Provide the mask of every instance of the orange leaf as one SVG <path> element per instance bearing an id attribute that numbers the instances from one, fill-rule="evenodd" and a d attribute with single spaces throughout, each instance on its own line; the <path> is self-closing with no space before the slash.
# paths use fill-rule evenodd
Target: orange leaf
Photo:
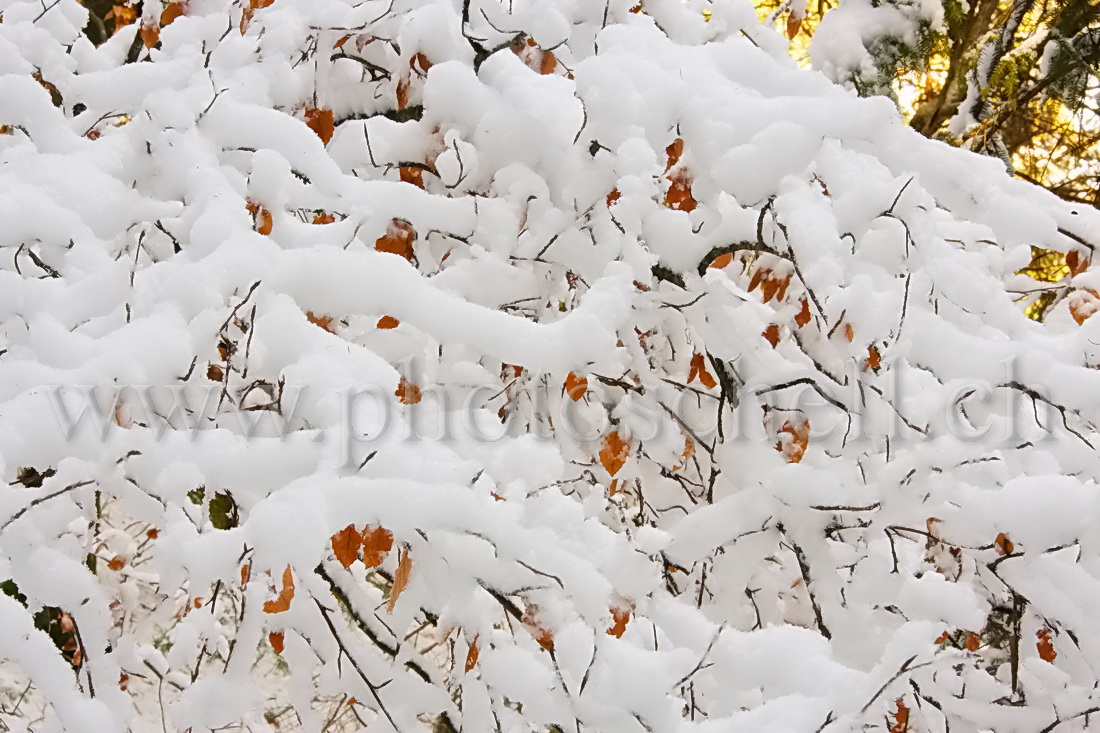
<path id="1" fill-rule="evenodd" d="M 125 560 L 120 556 L 115 555 L 108 563 L 108 567 L 110 570 L 117 571 L 121 570 L 125 565 Z"/>
<path id="2" fill-rule="evenodd" d="M 680 138 L 678 138 L 666 148 L 667 162 L 665 172 L 669 171 L 680 159 L 684 150 L 684 141 Z"/>
<path id="3" fill-rule="evenodd" d="M 334 49 L 341 48 L 351 37 L 350 33 L 340 38 L 333 46 Z"/>
<path id="4" fill-rule="evenodd" d="M 844 331 L 846 340 L 847 339 L 848 342 L 852 342 L 854 338 L 854 329 L 850 323 L 846 323 Z"/>
<path id="5" fill-rule="evenodd" d="M 894 714 L 894 724 L 889 728 L 889 733 L 906 733 L 909 729 L 908 725 L 909 717 L 909 709 L 905 705 L 902 698 L 896 699 L 896 710 Z"/>
<path id="6" fill-rule="evenodd" d="M 671 208 L 686 212 L 692 212 L 698 204 L 692 196 L 691 189 L 692 179 L 686 170 L 680 169 L 670 176 L 670 186 L 666 196 L 666 204 Z"/>
<path id="7" fill-rule="evenodd" d="M 124 27 L 134 23 L 137 18 L 137 10 L 136 8 L 115 4 L 106 17 L 114 19 L 114 33 L 116 33 Z"/>
<path id="8" fill-rule="evenodd" d="M 600 462 L 610 475 L 614 476 L 625 464 L 630 452 L 630 447 L 628 443 L 624 442 L 617 431 L 613 431 L 604 438 L 603 446 L 599 454 Z"/>
<path id="9" fill-rule="evenodd" d="M 1000 556 L 1005 556 L 1014 553 L 1014 545 L 1010 539 L 1002 532 L 997 535 L 995 539 L 994 544 L 997 551 Z"/>
<path id="10" fill-rule="evenodd" d="M 763 281 L 762 290 L 763 302 L 767 303 L 775 296 L 778 291 L 781 281 L 776 278 L 768 277 Z"/>
<path id="11" fill-rule="evenodd" d="M 553 651 L 554 645 L 554 640 L 553 633 L 540 624 L 538 618 L 538 607 L 534 604 L 530 604 L 526 608 L 521 622 L 527 627 L 538 644 L 548 651 Z"/>
<path id="12" fill-rule="evenodd" d="M 271 212 L 253 201 L 247 201 L 247 209 L 252 216 L 255 230 L 262 235 L 270 235 L 273 225 L 273 218 Z"/>
<path id="13" fill-rule="evenodd" d="M 786 23 L 786 31 L 788 39 L 791 40 L 797 35 L 802 26 L 803 18 L 792 12 L 788 15 Z"/>
<path id="14" fill-rule="evenodd" d="M 800 463 L 808 446 L 810 426 L 808 419 L 804 419 L 799 425 L 790 421 L 785 421 L 779 431 L 780 439 L 776 446 L 776 450 L 782 452 L 789 463 Z"/>
<path id="15" fill-rule="evenodd" d="M 631 617 L 631 611 L 612 608 L 611 612 L 613 623 L 611 627 L 607 629 L 606 633 L 617 638 L 621 638 Z"/>
<path id="16" fill-rule="evenodd" d="M 580 400 L 586 393 L 588 384 L 587 377 L 579 376 L 572 372 L 570 372 L 565 381 L 566 394 L 575 402 Z"/>
<path id="17" fill-rule="evenodd" d="M 159 531 L 155 528 L 151 528 L 146 531 L 146 535 L 148 539 L 153 540 L 157 539 L 159 535 Z"/>
<path id="18" fill-rule="evenodd" d="M 399 174 L 401 182 L 409 183 L 423 189 L 425 188 L 423 177 L 423 170 L 417 167 L 411 166 L 399 166 Z"/>
<path id="19" fill-rule="evenodd" d="M 773 348 L 776 348 L 778 344 L 780 336 L 779 332 L 779 328 L 777 324 L 770 325 L 762 332 L 762 336 L 770 343 Z"/>
<path id="20" fill-rule="evenodd" d="M 609 208 L 621 198 L 621 194 L 617 188 L 615 188 L 607 195 L 606 199 L 606 203 Z"/>
<path id="21" fill-rule="evenodd" d="M 478 660 L 479 654 L 478 640 L 480 636 L 475 636 L 475 639 L 470 644 L 465 663 L 465 672 L 470 672 L 476 665 Z"/>
<path id="22" fill-rule="evenodd" d="M 321 225 L 333 223 L 336 221 L 335 217 L 326 212 L 315 213 L 312 223 L 315 225 Z"/>
<path id="23" fill-rule="evenodd" d="M 414 55 L 410 61 L 410 67 L 416 69 L 416 68 L 425 73 L 431 68 L 433 64 L 424 53 L 419 52 Z"/>
<path id="24" fill-rule="evenodd" d="M 630 8 L 628 12 L 635 14 L 641 14 L 643 11 L 643 3 L 638 3 L 638 4 Z"/>
<path id="25" fill-rule="evenodd" d="M 551 74 L 555 71 L 557 64 L 556 57 L 553 52 L 548 50 L 543 52 L 540 64 L 539 73 L 543 75 Z"/>
<path id="26" fill-rule="evenodd" d="M 409 78 L 406 77 L 399 80 L 396 89 L 396 107 L 397 111 L 403 110 L 407 107 L 409 99 L 409 90 L 411 82 Z"/>
<path id="27" fill-rule="evenodd" d="M 362 543 L 361 537 L 354 524 L 350 524 L 342 530 L 331 537 L 331 544 L 335 557 L 346 570 L 357 558 L 359 549 Z"/>
<path id="28" fill-rule="evenodd" d="M 120 673 L 118 685 L 121 691 L 125 691 L 128 689 L 129 675 L 124 673 Z"/>
<path id="29" fill-rule="evenodd" d="M 874 345 L 868 347 L 868 357 L 864 364 L 863 370 L 866 371 L 879 368 L 881 364 L 881 359 L 878 350 Z"/>
<path id="30" fill-rule="evenodd" d="M 397 569 L 394 575 L 389 601 L 387 607 L 388 612 L 392 612 L 399 597 L 406 587 L 409 580 L 412 565 L 410 557 L 408 552 L 403 550 L 399 554 L 399 561 Z"/>
<path id="31" fill-rule="evenodd" d="M 80 649 L 78 649 L 73 652 L 72 660 L 71 663 L 74 668 L 79 668 L 82 663 L 82 655 Z"/>
<path id="32" fill-rule="evenodd" d="M 156 26 L 151 25 L 147 25 L 143 23 L 140 29 L 140 34 L 143 44 L 147 49 L 152 48 L 159 42 L 160 29 Z"/>
<path id="33" fill-rule="evenodd" d="M 306 315 L 309 322 L 317 326 L 330 333 L 336 334 L 335 328 L 332 324 L 334 319 L 332 316 L 318 316 L 311 311 L 307 311 Z"/>
<path id="34" fill-rule="evenodd" d="M 685 437 L 685 447 L 682 455 L 682 459 L 685 463 L 696 454 L 696 447 L 694 441 L 689 437 Z"/>
<path id="35" fill-rule="evenodd" d="M 785 297 L 788 288 L 791 281 L 791 275 L 789 275 L 781 281 L 779 281 L 779 286 L 775 296 L 777 301 L 782 301 Z"/>
<path id="36" fill-rule="evenodd" d="M 1057 652 L 1054 650 L 1050 629 L 1044 628 L 1036 632 L 1037 638 L 1037 650 L 1041 659 L 1049 663 L 1053 663 L 1057 656 Z"/>
<path id="37" fill-rule="evenodd" d="M 720 255 L 713 260 L 709 266 L 710 268 L 719 269 L 727 267 L 732 261 L 733 257 L 732 253 L 726 253 Z"/>
<path id="38" fill-rule="evenodd" d="M 376 241 L 375 247 L 377 251 L 390 253 L 399 255 L 412 262 L 413 256 L 413 243 L 417 237 L 415 230 L 410 223 L 402 219 L 394 218 L 390 223 L 385 234 Z"/>
<path id="39" fill-rule="evenodd" d="M 402 404 L 416 404 L 420 402 L 422 398 L 421 390 L 415 385 L 402 377 L 397 389 L 395 391 L 395 396 L 397 396 Z"/>
<path id="40" fill-rule="evenodd" d="M 241 586 L 246 585 L 250 577 L 251 564 L 247 564 L 242 566 L 240 570 L 241 582 Z"/>
<path id="41" fill-rule="evenodd" d="M 323 144 L 327 145 L 334 133 L 334 114 L 332 109 L 323 109 L 313 108 L 305 110 L 305 120 L 308 127 L 316 133 L 321 140 Z"/>
<path id="42" fill-rule="evenodd" d="M 1087 288 L 1072 290 L 1067 299 L 1071 315 L 1077 324 L 1081 325 L 1089 318 L 1100 309 L 1100 295 L 1095 290 Z"/>
<path id="43" fill-rule="evenodd" d="M 981 635 L 971 632 L 967 632 L 965 643 L 965 649 L 970 652 L 976 652 L 979 648 L 981 644 Z"/>
<path id="44" fill-rule="evenodd" d="M 1090 262 L 1088 258 L 1082 256 L 1078 250 L 1072 250 L 1065 255 L 1065 261 L 1070 270 L 1072 276 L 1079 275 L 1088 269 Z"/>
<path id="45" fill-rule="evenodd" d="M 708 389 L 713 389 L 717 384 L 717 380 L 706 370 L 705 358 L 703 354 L 697 353 L 692 356 L 690 364 L 688 383 L 692 383 L 697 377 L 703 385 Z"/>
<path id="46" fill-rule="evenodd" d="M 362 532 L 361 541 L 363 552 L 363 560 L 366 567 L 371 568 L 381 565 L 387 553 L 393 548 L 393 534 L 387 530 L 381 527 L 374 529 L 366 529 Z"/>
<path id="47" fill-rule="evenodd" d="M 271 632 L 269 635 L 269 642 L 275 652 L 281 655 L 284 648 L 284 633 L 280 632 Z"/>
<path id="48" fill-rule="evenodd" d="M 290 604 L 294 597 L 295 591 L 292 572 L 290 566 L 287 566 L 282 577 L 282 588 L 278 596 L 275 600 L 265 602 L 263 608 L 265 613 L 273 614 L 287 611 L 290 607 Z"/>
<path id="49" fill-rule="evenodd" d="M 761 282 L 770 277 L 771 271 L 770 269 L 762 267 L 758 267 L 754 272 L 751 278 L 747 289 L 750 292 L 754 291 Z"/>
<path id="50" fill-rule="evenodd" d="M 801 309 L 794 319 L 799 328 L 804 327 L 811 319 L 811 315 L 807 299 L 803 298 L 801 301 Z"/>
<path id="51" fill-rule="evenodd" d="M 397 328 L 400 324 L 398 320 L 390 316 L 383 316 L 377 321 L 376 328 L 384 330 L 393 329 Z"/>
<path id="52" fill-rule="evenodd" d="M 934 644 L 938 645 L 943 643 L 947 641 L 950 637 L 949 632 L 945 631 L 934 641 Z"/>
<path id="53" fill-rule="evenodd" d="M 210 381 L 217 382 L 223 381 L 224 373 L 221 367 L 212 363 L 208 368 L 207 373 L 207 377 Z"/>
<path id="54" fill-rule="evenodd" d="M 184 15 L 186 11 L 186 2 L 170 2 L 165 8 L 161 15 L 160 24 L 162 28 L 171 24 L 176 19 Z"/>

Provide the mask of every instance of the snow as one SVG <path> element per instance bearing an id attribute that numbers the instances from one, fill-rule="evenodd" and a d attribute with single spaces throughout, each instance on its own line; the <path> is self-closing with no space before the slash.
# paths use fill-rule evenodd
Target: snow
<path id="1" fill-rule="evenodd" d="M 798 70 L 746 2 L 703 3 L 557 0 L 473 1 L 465 25 L 461 2 L 274 0 L 242 28 L 239 4 L 195 0 L 134 63 L 124 63 L 136 27 L 95 48 L 81 36 L 83 7 L 4 0 L 0 41 L 0 163 L 0 580 L 13 579 L 27 603 L 0 595 L 0 691 L 12 701 L 32 682 L 23 713 L 2 718 L 12 730 L 318 729 L 335 713 L 340 730 L 426 730 L 443 715 L 456 730 L 749 731 L 887 729 L 902 698 L 914 730 L 1033 731 L 1095 704 L 1100 565 L 1096 549 L 1098 398 L 1094 322 L 1075 323 L 1069 298 L 1042 325 L 1026 319 L 1015 293 L 1032 246 L 1079 252 L 1100 217 L 1006 176 L 1002 164 L 916 136 L 886 100 L 863 100 L 830 82 L 868 68 L 867 42 L 930 18 L 930 6 L 889 11 L 851 2 L 825 17 L 811 52 L 821 73 Z M 331 538 L 347 526 L 391 531 L 394 545 L 377 567 L 339 562 Z M 69 613 L 84 647 L 79 662 L 33 623 L 39 608 Z M 668 207 L 668 148 L 680 139 L 695 210 Z M 1004 608 L 1020 608 L 1016 690 L 1006 641 L 986 629 Z M 397 220 L 416 231 L 408 258 L 375 248 Z M 327 145 L 307 124 L 307 109 L 333 109 L 336 133 Z M 265 610 L 288 574 L 295 588 L 288 610 Z M 614 471 L 605 440 L 613 430 L 629 449 Z M 400 180 L 400 165 L 421 163 L 424 189 Z M 1034 639 L 1049 630 L 1058 658 L 1043 660 Z M 977 652 L 937 638 L 982 634 Z M 588 382 L 577 402 L 562 387 L 571 374 Z M 423 116 L 396 109 L 399 82 Z M 707 269 L 709 254 L 734 249 L 730 263 Z M 35 70 L 63 95 L 56 108 Z M 553 48 L 552 68 L 528 65 Z M 629 609 L 622 637 L 606 632 Z M 266 636 L 283 633 L 281 656 Z M 1093 271 L 1073 282 L 1096 288 Z"/>

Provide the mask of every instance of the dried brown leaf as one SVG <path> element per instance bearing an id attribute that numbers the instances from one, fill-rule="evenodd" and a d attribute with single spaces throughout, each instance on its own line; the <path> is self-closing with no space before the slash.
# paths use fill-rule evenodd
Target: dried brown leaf
<path id="1" fill-rule="evenodd" d="M 389 600 L 387 606 L 388 612 L 392 612 L 400 595 L 407 586 L 411 572 L 412 564 L 408 551 L 402 550 L 399 554 L 399 559 L 398 566 L 394 575 Z"/>
<path id="2" fill-rule="evenodd" d="M 294 583 L 291 568 L 287 565 L 282 577 L 282 588 L 279 593 L 278 597 L 274 600 L 265 602 L 263 608 L 265 613 L 273 614 L 287 611 L 290 607 L 290 604 L 294 597 L 295 591 Z"/>
<path id="3" fill-rule="evenodd" d="M 374 529 L 366 528 L 361 535 L 361 542 L 363 553 L 363 560 L 366 567 L 371 568 L 381 565 L 386 555 L 393 547 L 393 534 L 386 529 L 379 527 Z"/>
<path id="4" fill-rule="evenodd" d="M 357 559 L 359 549 L 362 543 L 361 536 L 353 523 L 349 525 L 331 537 L 331 545 L 336 558 L 344 568 L 348 568 Z"/>
<path id="5" fill-rule="evenodd" d="M 621 437 L 617 431 L 613 431 L 604 438 L 603 446 L 599 454 L 600 463 L 610 475 L 614 476 L 625 464 L 630 452 L 630 446 Z"/>

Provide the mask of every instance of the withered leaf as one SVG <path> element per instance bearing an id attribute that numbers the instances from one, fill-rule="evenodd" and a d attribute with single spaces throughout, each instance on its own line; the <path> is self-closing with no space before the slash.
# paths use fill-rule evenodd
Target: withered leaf
<path id="1" fill-rule="evenodd" d="M 620 639 L 625 632 L 628 623 L 631 617 L 631 611 L 622 609 L 612 608 L 611 611 L 613 622 L 612 626 L 608 628 L 606 633 Z"/>
<path id="2" fill-rule="evenodd" d="M 552 51 L 547 50 L 543 52 L 540 63 L 539 73 L 543 75 L 553 74 L 557 66 L 557 61 L 556 57 Z"/>
<path id="3" fill-rule="evenodd" d="M 723 269 L 732 263 L 733 257 L 732 253 L 724 253 L 715 258 L 708 267 L 715 269 Z"/>
<path id="4" fill-rule="evenodd" d="M 1052 664 L 1058 655 L 1053 646 L 1051 631 L 1047 628 L 1043 628 L 1036 632 L 1037 640 L 1036 644 L 1038 653 L 1041 659 Z"/>
<path id="5" fill-rule="evenodd" d="M 898 698 L 895 702 L 896 707 L 894 715 L 894 724 L 889 728 L 889 733 L 908 733 L 909 729 L 909 710 L 904 703 L 902 698 Z"/>
<path id="6" fill-rule="evenodd" d="M 792 12 L 787 16 L 786 27 L 786 32 L 788 40 L 793 40 L 798 33 L 802 26 L 803 18 Z"/>
<path id="7" fill-rule="evenodd" d="M 579 376 L 572 372 L 570 372 L 567 377 L 565 383 L 566 394 L 575 402 L 583 398 L 586 393 L 588 386 L 587 377 Z"/>
<path id="8" fill-rule="evenodd" d="M 392 612 L 400 595 L 407 586 L 411 572 L 412 565 L 410 555 L 406 550 L 399 551 L 399 559 L 398 566 L 394 574 L 389 600 L 387 606 L 388 612 Z"/>
<path id="9" fill-rule="evenodd" d="M 684 142 L 682 138 L 678 138 L 666 147 L 667 160 L 665 172 L 667 172 L 679 162 L 684 150 Z"/>
<path id="10" fill-rule="evenodd" d="M 284 633 L 280 632 L 271 632 L 268 637 L 270 645 L 277 654 L 282 654 L 284 647 Z"/>
<path id="11" fill-rule="evenodd" d="M 402 404 L 416 404 L 420 402 L 422 398 L 422 394 L 420 388 L 403 377 L 402 377 L 395 392 L 395 396 L 397 396 Z"/>
<path id="12" fill-rule="evenodd" d="M 666 197 L 666 203 L 669 207 L 681 211 L 692 212 L 698 204 L 692 196 L 691 188 L 692 178 L 686 170 L 681 169 L 676 171 L 669 177 L 670 185 Z"/>
<path id="13" fill-rule="evenodd" d="M 413 250 L 412 245 L 417 236 L 415 230 L 410 223 L 402 219 L 391 219 L 386 233 L 376 241 L 375 250 L 399 255 L 411 261 L 413 257 Z"/>
<path id="14" fill-rule="evenodd" d="M 603 446 L 599 454 L 600 463 L 610 475 L 614 476 L 625 464 L 630 452 L 630 446 L 621 437 L 617 431 L 613 431 L 604 438 Z"/>
<path id="15" fill-rule="evenodd" d="M 342 530 L 331 537 L 331 545 L 336 558 L 344 568 L 348 568 L 358 558 L 358 552 L 362 542 L 361 536 L 354 524 L 350 524 Z"/>
<path id="16" fill-rule="evenodd" d="M 384 330 L 395 329 L 401 324 L 397 319 L 390 316 L 383 316 L 377 321 L 376 328 Z"/>
<path id="17" fill-rule="evenodd" d="M 313 108 L 305 110 L 305 120 L 308 127 L 315 132 L 326 146 L 334 134 L 334 114 L 332 109 L 326 109 Z"/>
<path id="18" fill-rule="evenodd" d="M 143 23 L 140 28 L 140 34 L 144 47 L 148 49 L 153 48 L 159 41 L 160 29 L 156 26 Z"/>
<path id="19" fill-rule="evenodd" d="M 801 311 L 796 315 L 794 320 L 799 328 L 803 327 L 811 321 L 811 315 L 807 299 L 803 298 L 801 301 Z"/>
<path id="20" fill-rule="evenodd" d="M 771 324 L 762 332 L 762 336 L 770 343 L 773 348 L 776 348 L 779 342 L 780 338 L 779 328 L 777 324 Z"/>
<path id="21" fill-rule="evenodd" d="M 881 359 L 878 350 L 874 345 L 868 347 L 868 357 L 864 364 L 864 371 L 878 369 L 881 364 Z"/>
<path id="22" fill-rule="evenodd" d="M 161 16 L 160 23 L 161 27 L 169 26 L 175 20 L 185 14 L 186 6 L 186 2 L 170 2 L 164 9 Z"/>
<path id="23" fill-rule="evenodd" d="M 386 529 L 379 527 L 374 529 L 366 528 L 361 535 L 361 542 L 363 553 L 363 560 L 366 567 L 371 568 L 379 566 L 393 546 L 393 534 Z"/>
<path id="24" fill-rule="evenodd" d="M 402 182 L 409 183 L 418 187 L 424 190 L 425 186 L 423 179 L 423 169 L 413 166 L 399 166 L 399 177 Z"/>
<path id="25" fill-rule="evenodd" d="M 308 321 L 328 332 L 335 334 L 335 328 L 333 325 L 334 318 L 331 316 L 318 316 L 311 311 L 307 311 L 306 316 Z"/>
<path id="26" fill-rule="evenodd" d="M 264 612 L 271 614 L 280 613 L 289 610 L 290 604 L 294 597 L 295 591 L 292 572 L 290 566 L 287 566 L 282 577 L 282 588 L 279 593 L 278 597 L 274 600 L 265 602 L 263 608 Z"/>
<path id="27" fill-rule="evenodd" d="M 465 672 L 468 673 L 476 666 L 479 655 L 479 649 L 478 644 L 479 636 L 475 636 L 469 647 L 465 663 Z"/>
<path id="28" fill-rule="evenodd" d="M 704 354 L 696 353 L 691 358 L 688 382 L 691 383 L 697 378 L 708 389 L 714 388 L 717 384 L 715 378 L 707 370 Z"/>
<path id="29" fill-rule="evenodd" d="M 783 453 L 788 463 L 799 463 L 802 459 L 808 446 L 810 424 L 807 418 L 800 422 L 787 420 L 779 430 L 779 441 L 776 446 L 776 450 Z"/>

